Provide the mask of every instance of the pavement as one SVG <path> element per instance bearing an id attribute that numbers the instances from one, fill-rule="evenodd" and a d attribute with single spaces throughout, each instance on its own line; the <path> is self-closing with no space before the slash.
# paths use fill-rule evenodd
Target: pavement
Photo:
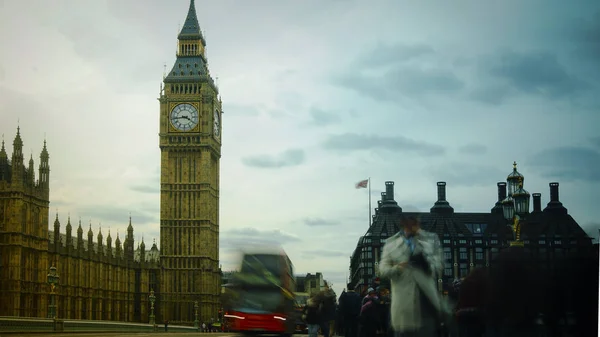
<path id="1" fill-rule="evenodd" d="M 46 333 L 14 333 L 8 334 L 0 332 L 0 337 L 13 337 L 17 336 L 34 337 L 108 337 L 126 336 L 135 337 L 153 337 L 168 336 L 172 337 L 177 335 L 181 336 L 200 337 L 198 336 L 207 337 L 238 337 L 240 336 L 230 332 L 226 333 L 215 332 L 211 333 L 205 332 L 170 332 L 158 331 L 156 332 L 84 332 L 78 333 L 68 332 Z"/>
<path id="2" fill-rule="evenodd" d="M 37 337 L 111 337 L 123 336 L 136 337 L 153 337 L 168 336 L 172 337 L 178 335 L 182 336 L 199 337 L 240 337 L 239 334 L 228 332 L 215 332 L 211 333 L 205 332 L 170 332 L 159 331 L 155 332 L 127 332 L 123 333 L 115 332 L 102 332 L 74 333 L 70 332 L 60 333 L 30 333 L 20 334 L 16 333 L 12 334 L 4 334 L 0 332 L 0 337 L 12 337 L 16 336 Z M 299 337 L 303 336 L 305 337 L 308 335 L 294 335 L 294 337 Z"/>

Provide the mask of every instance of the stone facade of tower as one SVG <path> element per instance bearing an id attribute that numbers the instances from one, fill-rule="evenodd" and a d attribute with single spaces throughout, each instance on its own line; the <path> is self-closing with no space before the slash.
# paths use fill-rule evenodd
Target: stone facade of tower
<path id="1" fill-rule="evenodd" d="M 194 322 L 194 302 L 199 304 L 199 320 L 206 322 L 218 318 L 220 286 L 219 251 L 219 180 L 221 149 L 221 103 L 216 86 L 209 72 L 205 51 L 206 43 L 199 26 L 194 4 L 192 0 L 185 23 L 178 37 L 177 59 L 171 71 L 165 75 L 163 88 L 159 98 L 160 106 L 159 119 L 160 127 L 159 144 L 161 152 L 160 233 L 161 242 L 160 259 L 161 266 L 160 291 L 157 295 L 160 319 L 182 324 Z"/>
<path id="2" fill-rule="evenodd" d="M 18 128 L 13 144 L 13 151 L 10 161 L 3 141 L 0 151 L 0 316 L 33 316 L 38 317 L 47 309 L 46 300 L 46 276 L 48 269 L 48 218 L 49 196 L 49 157 L 45 142 L 40 157 L 39 176 L 36 182 L 33 156 L 26 167 L 23 152 L 23 142 Z"/>
<path id="3" fill-rule="evenodd" d="M 75 234 L 69 218 L 62 234 L 58 214 L 54 222 L 53 231 L 48 231 L 49 199 L 49 156 L 45 142 L 41 153 L 37 181 L 35 177 L 33 157 L 29 161 L 29 166 L 25 166 L 23 155 L 23 142 L 18 129 L 13 145 L 13 153 L 10 161 L 3 141 L 0 151 L 0 316 L 48 317 L 50 287 L 46 279 L 51 266 L 56 267 L 59 280 L 56 290 L 57 318 L 72 319 L 115 320 L 133 322 L 149 322 L 149 306 L 148 300 L 149 290 L 158 288 L 159 266 L 159 252 L 155 243 L 148 252 L 143 241 L 135 248 L 131 218 L 125 239 L 122 244 L 118 234 L 113 246 L 110 232 L 105 242 L 100 230 L 95 241 L 91 225 L 85 238 L 80 221 Z"/>

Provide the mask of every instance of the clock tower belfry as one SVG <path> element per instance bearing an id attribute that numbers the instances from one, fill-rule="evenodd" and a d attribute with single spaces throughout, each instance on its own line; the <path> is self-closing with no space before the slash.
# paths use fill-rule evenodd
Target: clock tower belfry
<path id="1" fill-rule="evenodd" d="M 199 26 L 194 1 L 191 0 L 186 20 L 178 36 L 178 45 L 175 64 L 169 73 L 165 74 L 160 94 L 159 143 L 161 154 L 160 225 L 160 254 L 161 272 L 159 289 L 153 289 L 157 295 L 158 319 L 178 323 L 192 323 L 195 318 L 195 301 L 199 303 L 198 320 L 206 322 L 218 318 L 220 286 L 219 251 L 219 180 L 221 149 L 221 102 L 216 85 L 209 73 L 205 51 L 206 43 Z"/>

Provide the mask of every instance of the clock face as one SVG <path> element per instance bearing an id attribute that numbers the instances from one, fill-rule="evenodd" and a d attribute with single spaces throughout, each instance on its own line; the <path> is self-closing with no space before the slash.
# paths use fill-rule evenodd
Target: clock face
<path id="1" fill-rule="evenodd" d="M 219 113 L 217 109 L 215 109 L 214 114 L 214 127 L 213 129 L 215 137 L 219 137 L 220 135 L 220 128 Z"/>
<path id="2" fill-rule="evenodd" d="M 198 111 L 195 107 L 190 104 L 184 103 L 176 106 L 171 112 L 170 116 L 170 120 L 172 124 L 177 130 L 184 131 L 188 131 L 194 128 L 198 124 L 199 120 L 199 116 Z"/>

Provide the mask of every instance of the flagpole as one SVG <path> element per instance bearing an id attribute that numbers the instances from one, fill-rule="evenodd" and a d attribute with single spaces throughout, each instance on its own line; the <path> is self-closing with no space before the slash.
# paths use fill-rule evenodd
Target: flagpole
<path id="1" fill-rule="evenodd" d="M 372 220 L 371 211 L 372 211 L 371 204 L 371 187 L 370 176 L 368 179 L 368 188 L 369 206 L 369 221 L 368 219 L 369 228 L 370 228 Z"/>

